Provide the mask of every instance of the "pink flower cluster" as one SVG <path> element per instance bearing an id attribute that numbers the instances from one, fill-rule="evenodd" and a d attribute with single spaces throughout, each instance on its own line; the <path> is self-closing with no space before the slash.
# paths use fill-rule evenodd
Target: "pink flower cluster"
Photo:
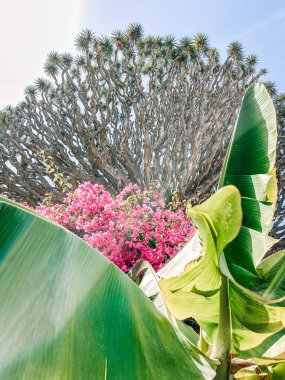
<path id="1" fill-rule="evenodd" d="M 78 187 L 74 192 L 69 194 L 62 205 L 57 204 L 51 207 L 40 206 L 35 210 L 42 214 L 75 232 L 113 262 L 126 273 L 137 261 L 143 259 L 149 261 L 157 271 L 161 267 L 180 250 L 182 244 L 186 243 L 192 236 L 194 232 L 194 228 L 182 209 L 178 209 L 174 212 L 166 208 L 164 201 L 160 199 L 155 189 L 141 191 L 137 185 L 129 184 L 118 196 L 114 197 L 101 185 L 94 185 L 88 182 Z"/>

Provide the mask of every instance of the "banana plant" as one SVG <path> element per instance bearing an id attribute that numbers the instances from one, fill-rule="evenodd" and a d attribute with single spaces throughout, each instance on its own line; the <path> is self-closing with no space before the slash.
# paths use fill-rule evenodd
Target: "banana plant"
<path id="1" fill-rule="evenodd" d="M 266 257 L 267 252 L 276 241 L 267 235 L 273 216 L 277 193 L 275 171 L 276 141 L 276 118 L 273 104 L 263 84 L 252 84 L 245 94 L 238 119 L 227 154 L 219 183 L 219 189 L 231 185 L 240 192 L 241 198 L 242 220 L 238 213 L 233 215 L 231 201 L 221 206 L 215 199 L 216 195 L 201 205 L 188 209 L 188 214 L 197 225 L 202 245 L 203 256 L 201 260 L 178 276 L 159 280 L 160 288 L 163 300 L 170 313 L 178 319 L 194 317 L 201 327 L 201 341 L 205 350 L 210 350 L 211 357 L 219 360 L 220 364 L 217 369 L 216 379 L 229 379 L 231 355 L 235 354 L 245 358 L 258 351 L 262 355 L 276 343 L 277 356 L 284 349 L 279 342 L 284 338 L 285 316 L 285 252 L 279 252 Z M 233 227 L 227 218 L 230 213 L 232 223 L 240 229 L 235 239 L 228 239 Z"/>
<path id="2" fill-rule="evenodd" d="M 211 380 L 215 375 L 215 362 L 197 349 L 187 337 L 187 328 L 182 331 L 161 314 L 134 282 L 112 263 L 79 238 L 65 229 L 25 208 L 2 197 L 0 203 L 0 349 L 0 378 L 7 380 L 27 379 L 31 380 L 46 379 L 88 379 L 184 379 L 189 378 Z"/>
<path id="3" fill-rule="evenodd" d="M 0 378 L 5 380 L 36 379 L 127 379 L 214 379 L 223 380 L 229 378 L 230 360 L 233 353 L 243 360 L 247 358 L 263 357 L 261 362 L 253 361 L 254 368 L 272 368 L 273 380 L 283 371 L 285 309 L 284 304 L 284 253 L 277 253 L 264 259 L 265 254 L 274 241 L 267 234 L 276 199 L 276 183 L 274 169 L 276 138 L 275 114 L 269 95 L 261 84 L 253 84 L 245 95 L 221 177 L 219 191 L 202 205 L 187 209 L 198 228 L 198 233 L 185 249 L 156 274 L 147 263 L 142 263 L 131 272 L 133 277 L 144 268 L 148 272 L 139 286 L 99 253 L 70 232 L 24 207 L 4 198 L 0 198 Z M 200 336 L 183 323 L 183 318 L 194 317 L 201 327 Z M 250 373 L 250 368 L 241 368 L 236 375 L 241 379 Z"/>
<path id="4" fill-rule="evenodd" d="M 283 380 L 285 372 L 285 364 L 284 359 L 276 359 L 274 360 L 270 359 L 256 358 L 252 360 L 248 363 L 252 365 L 245 368 L 243 368 L 236 372 L 235 379 L 242 380 Z"/>

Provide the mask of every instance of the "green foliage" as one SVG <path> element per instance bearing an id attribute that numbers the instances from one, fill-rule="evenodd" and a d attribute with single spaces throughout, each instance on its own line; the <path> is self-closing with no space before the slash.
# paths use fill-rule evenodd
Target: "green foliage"
<path id="1" fill-rule="evenodd" d="M 201 206 L 191 209 L 189 214 L 198 227 L 204 253 L 203 259 L 188 271 L 178 277 L 161 280 L 162 294 L 167 307 L 179 319 L 194 317 L 203 329 L 202 335 L 209 345 L 214 344 L 213 357 L 226 337 L 229 329 L 234 351 L 242 355 L 243 351 L 254 349 L 263 345 L 268 347 L 268 337 L 272 336 L 271 345 L 280 337 L 275 334 L 284 329 L 285 311 L 284 307 L 285 291 L 284 271 L 285 267 L 285 252 L 278 252 L 266 258 L 266 252 L 275 243 L 274 239 L 268 237 L 267 235 L 273 216 L 277 195 L 277 188 L 274 168 L 276 153 L 276 117 L 272 102 L 264 86 L 256 83 L 248 89 L 245 95 L 221 176 L 219 186 L 235 185 L 241 193 L 242 225 L 235 239 L 228 240 L 225 246 L 219 249 L 220 244 L 216 237 L 222 238 L 222 232 L 217 232 L 217 228 L 223 225 L 218 219 L 219 211 L 226 218 L 228 209 L 213 200 L 212 206 L 208 201 Z M 221 318 L 222 310 L 228 301 L 231 326 L 225 326 Z M 228 289 L 222 297 L 223 281 Z M 240 219 L 235 217 L 235 222 L 239 226 Z M 224 333 L 219 335 L 222 328 Z M 205 265 L 207 259 L 210 264 Z"/>
<path id="2" fill-rule="evenodd" d="M 160 314 L 136 285 L 113 264 L 77 237 L 59 226 L 1 197 L 0 208 L 0 250 L 1 264 L 0 268 L 1 304 L 0 324 L 2 333 L 1 342 L 1 360 L 0 377 L 7 380 L 27 379 L 121 379 L 184 379 L 190 377 L 197 379 L 212 379 L 214 375 L 213 362 L 195 348 L 181 331 L 171 325 L 169 321 Z"/>
<path id="3" fill-rule="evenodd" d="M 261 377 L 277 380 L 284 376 L 284 327 L 285 315 L 284 252 L 278 252 L 266 258 L 266 251 L 274 242 L 267 234 L 273 214 L 277 188 L 274 169 L 276 150 L 276 118 L 271 100 L 263 85 L 253 84 L 246 93 L 221 175 L 218 192 L 201 205 L 188 208 L 189 214 L 198 227 L 198 233 L 188 245 L 188 252 L 182 250 L 175 258 L 156 274 L 148 263 L 137 263 L 130 275 L 135 279 L 143 269 L 146 273 L 139 285 L 141 289 L 109 261 L 68 231 L 30 211 L 4 198 L 0 199 L 0 279 L 1 295 L 0 330 L 3 335 L 0 346 L 2 351 L 0 377 L 7 379 L 37 378 L 80 379 L 161 379 L 229 379 L 230 362 L 233 355 L 239 355 L 239 368 L 236 379 L 257 379 Z M 199 342 L 195 332 L 179 320 L 193 316 L 201 326 Z M 260 359 L 253 356 L 259 352 Z"/>
<path id="4" fill-rule="evenodd" d="M 38 152 L 38 156 L 40 157 L 42 161 L 45 166 L 45 170 L 47 174 L 54 184 L 57 185 L 60 190 L 63 194 L 65 194 L 73 190 L 74 190 L 74 188 L 71 182 L 65 177 L 63 173 L 60 172 L 60 169 L 56 164 L 52 156 L 47 156 L 43 150 Z M 42 203 L 43 204 L 48 206 L 53 204 L 53 194 L 51 191 L 50 193 L 46 193 Z"/>

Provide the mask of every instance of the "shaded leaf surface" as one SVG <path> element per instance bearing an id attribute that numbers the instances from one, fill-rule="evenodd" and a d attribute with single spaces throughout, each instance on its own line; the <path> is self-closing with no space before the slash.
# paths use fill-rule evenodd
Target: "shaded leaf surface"
<path id="1" fill-rule="evenodd" d="M 155 309 L 151 302 L 133 282 L 109 261 L 73 234 L 37 215 L 2 199 L 0 205 L 0 286 L 1 290 L 0 299 L 1 310 L 0 315 L 0 356 L 1 360 L 0 377 L 6 380 L 29 379 L 153 379 L 193 378 L 200 379 L 212 379 L 214 375 L 208 360 L 182 334 L 178 335 L 167 319 Z"/>

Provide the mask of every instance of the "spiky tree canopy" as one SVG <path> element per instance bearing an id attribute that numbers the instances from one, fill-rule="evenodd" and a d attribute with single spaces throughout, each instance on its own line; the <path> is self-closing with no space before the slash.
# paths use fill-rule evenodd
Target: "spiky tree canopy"
<path id="1" fill-rule="evenodd" d="M 257 58 L 252 55 L 246 57 L 242 47 L 237 41 L 228 45 L 228 55 L 225 61 L 221 62 L 217 49 L 211 47 L 206 34 L 197 34 L 193 38 L 185 37 L 179 40 L 170 35 L 164 37 L 144 36 L 141 24 L 131 24 L 126 31 L 116 31 L 110 36 L 96 37 L 91 30 L 83 30 L 76 38 L 75 43 L 79 55 L 50 53 L 44 66 L 45 73 L 48 78 L 38 78 L 32 86 L 28 86 L 25 91 L 25 100 L 13 108 L 7 108 L 1 112 L 0 145 L 0 192 L 7 192 L 10 196 L 35 204 L 41 201 L 46 193 L 52 192 L 55 200 L 62 198 L 59 186 L 51 182 L 47 175 L 41 152 L 52 159 L 59 171 L 74 185 L 87 180 L 103 184 L 111 191 L 117 192 L 130 181 L 138 183 L 141 187 L 148 186 L 155 181 L 159 182 L 165 195 L 169 195 L 177 188 L 188 197 L 202 198 L 215 185 L 230 133 L 246 87 L 265 73 L 265 69 L 256 73 Z"/>

